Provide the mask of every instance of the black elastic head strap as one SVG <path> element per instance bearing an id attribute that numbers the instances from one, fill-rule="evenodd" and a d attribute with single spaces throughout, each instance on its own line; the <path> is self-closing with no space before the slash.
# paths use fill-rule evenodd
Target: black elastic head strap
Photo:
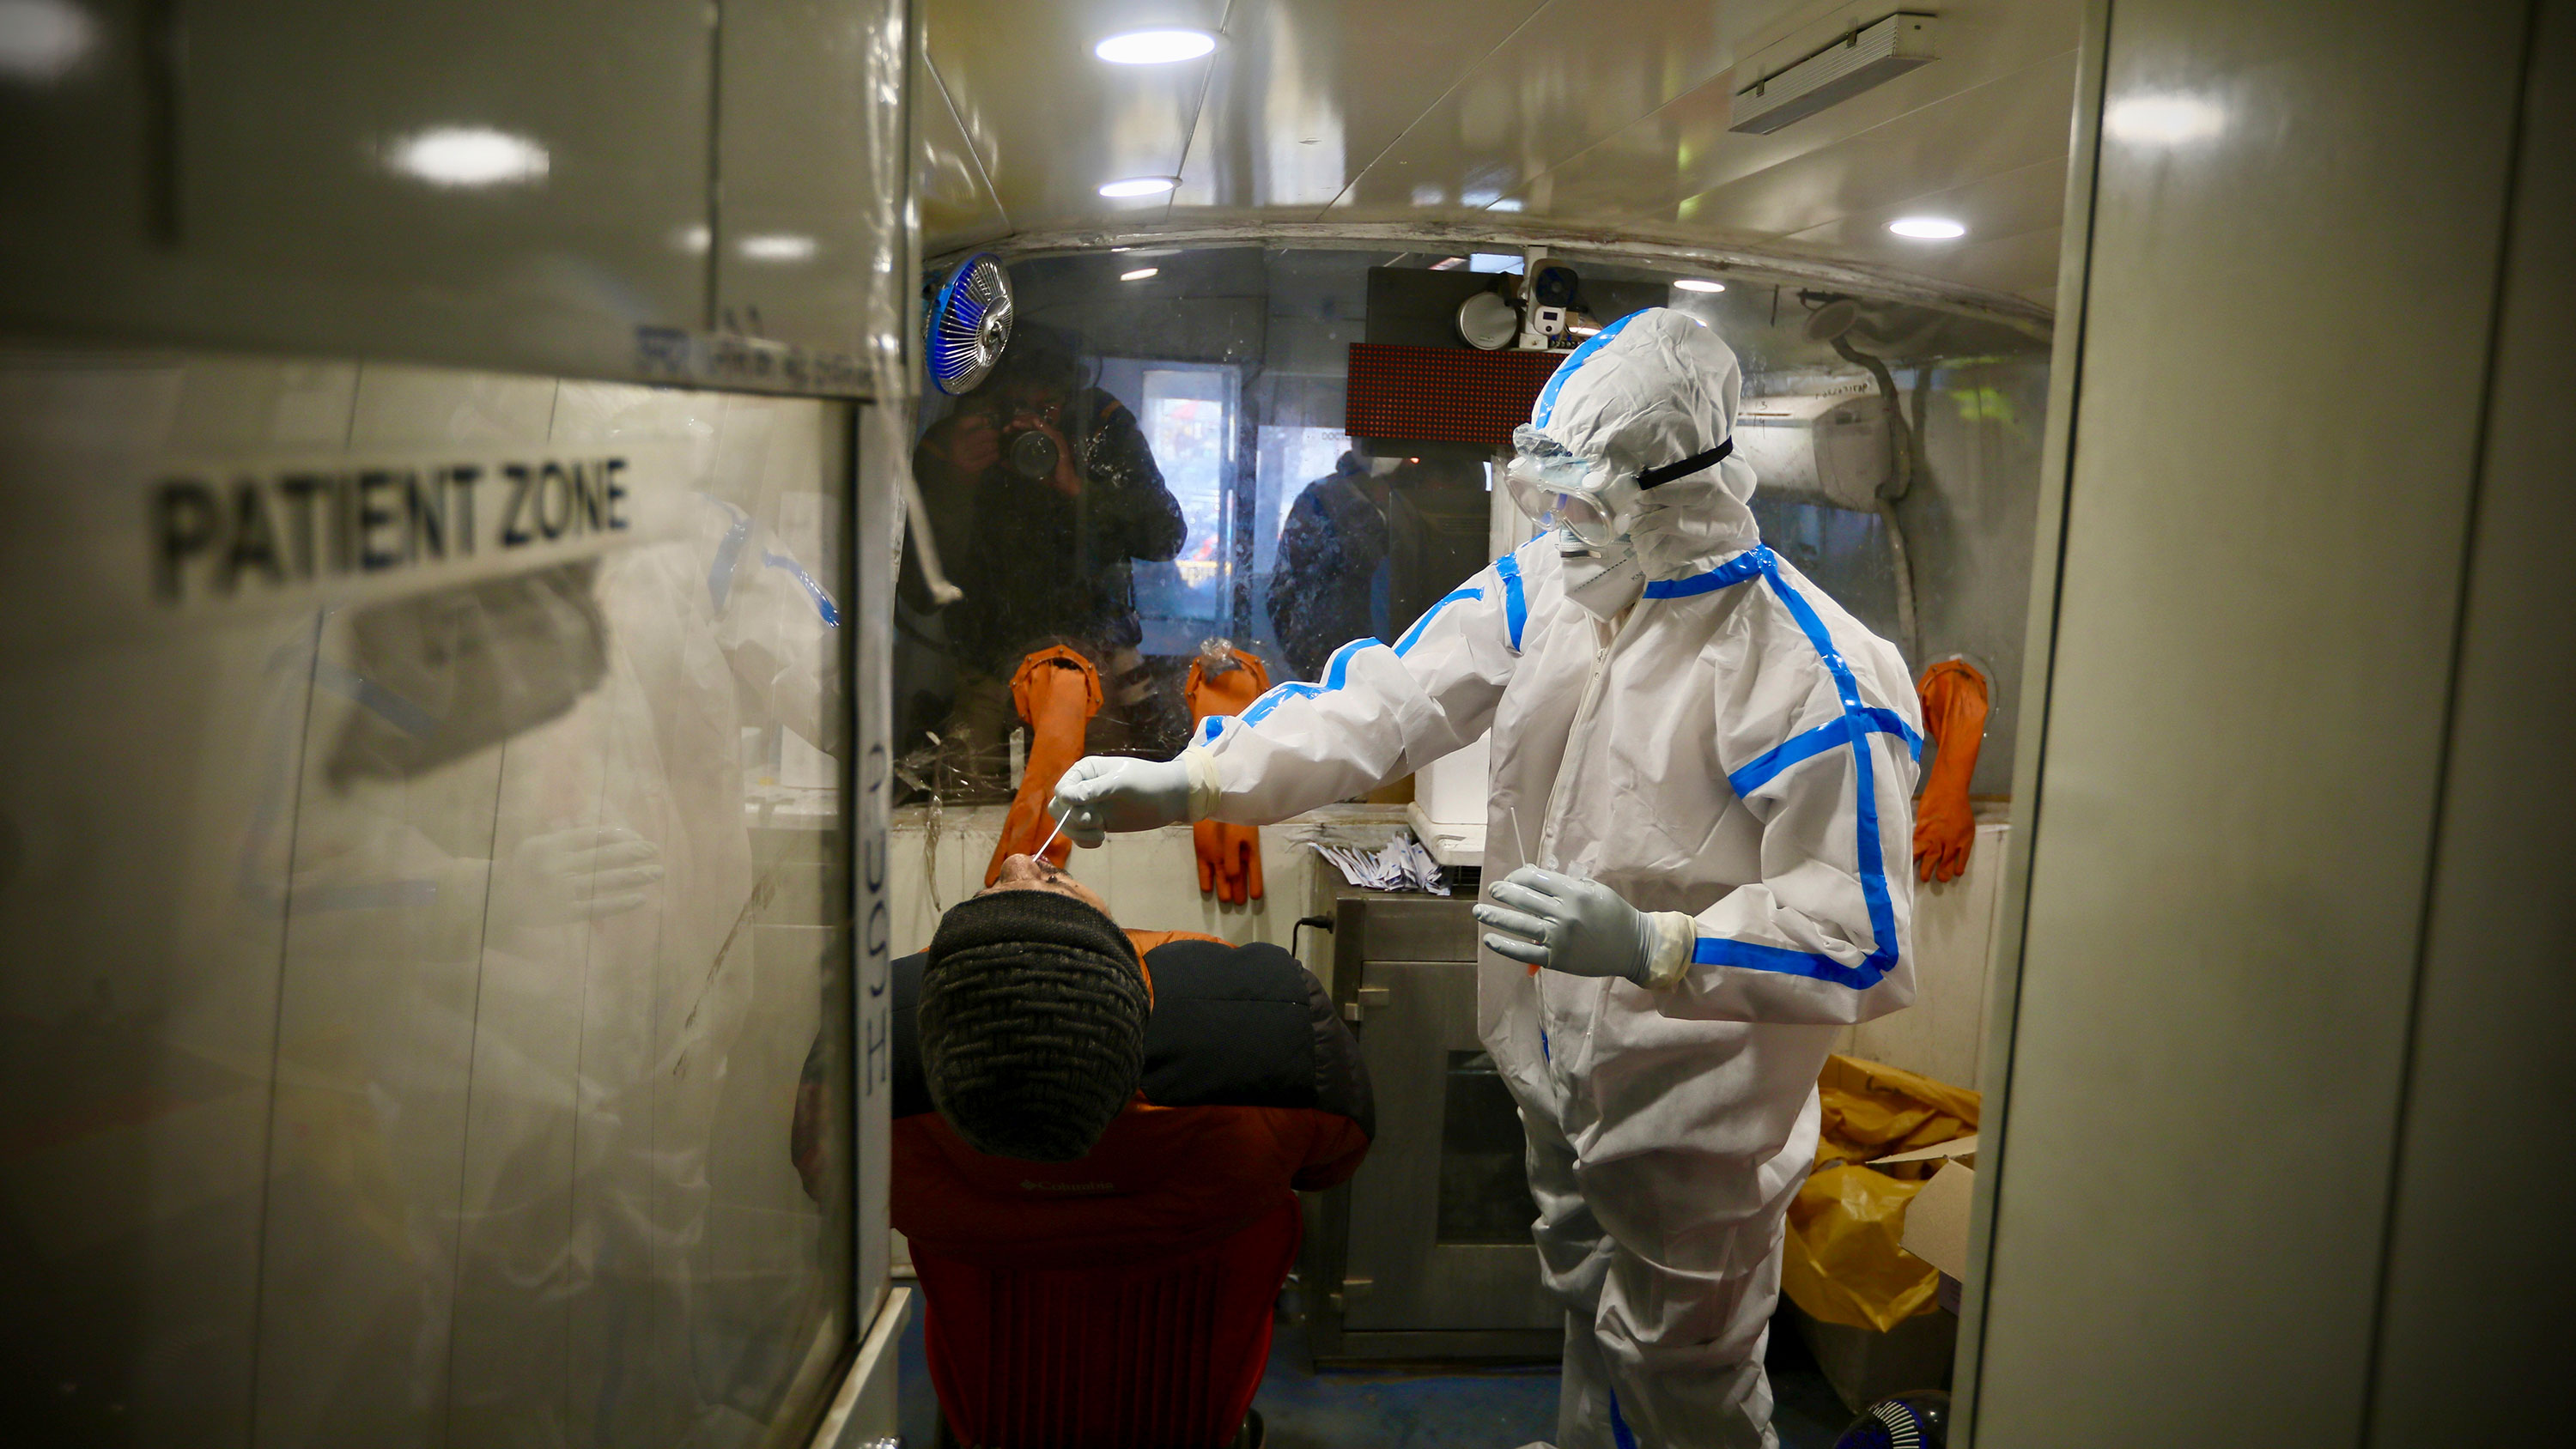
<path id="1" fill-rule="evenodd" d="M 1671 463 L 1642 471 L 1636 476 L 1640 490 L 1655 488 L 1664 483 L 1702 471 L 1731 455 L 1734 444 L 1730 436 L 1712 448 Z"/>

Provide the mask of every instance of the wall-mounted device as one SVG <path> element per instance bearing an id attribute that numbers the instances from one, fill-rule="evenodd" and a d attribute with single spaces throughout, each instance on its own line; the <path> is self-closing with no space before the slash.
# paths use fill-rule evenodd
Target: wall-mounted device
<path id="1" fill-rule="evenodd" d="M 1473 293 L 1459 304 L 1456 318 L 1459 337 L 1471 347 L 1486 351 L 1499 350 L 1512 344 L 1520 332 L 1520 313 L 1511 300 L 1499 291 L 1489 289 Z"/>
<path id="2" fill-rule="evenodd" d="M 1934 16 L 1899 11 L 1866 25 L 1855 26 L 1825 45 L 1734 94 L 1731 131 L 1768 134 L 1936 59 Z"/>
<path id="3" fill-rule="evenodd" d="M 1540 258 L 1534 277 L 1421 267 L 1376 267 L 1368 272 L 1364 342 L 1351 345 L 1345 397 L 1345 424 L 1359 453 L 1376 457 L 1422 456 L 1481 462 L 1508 444 L 1514 427 L 1527 421 L 1533 401 L 1570 347 L 1583 341 L 1593 326 L 1669 300 L 1665 283 L 1581 278 L 1565 264 Z M 1563 308 L 1560 333 L 1538 332 L 1542 345 L 1524 346 L 1523 293 L 1539 301 L 1541 328 L 1551 325 L 1544 309 Z"/>
<path id="4" fill-rule="evenodd" d="M 1739 410 L 1734 433 L 1737 454 L 1755 470 L 1762 494 L 1866 512 L 1877 511 L 1880 490 L 1891 472 L 1892 456 L 1885 402 L 1873 393 L 1843 393 L 1823 395 L 1791 395 L 1745 399 Z"/>
<path id="5" fill-rule="evenodd" d="M 1498 273 L 1490 287 L 1463 298 L 1456 312 L 1457 337 L 1470 346 L 1487 352 L 1513 346 L 1523 350 L 1540 350 L 1573 345 L 1575 324 L 1584 318 L 1578 309 L 1580 280 L 1572 268 L 1560 262 L 1541 260 L 1532 263 L 1526 276 Z"/>

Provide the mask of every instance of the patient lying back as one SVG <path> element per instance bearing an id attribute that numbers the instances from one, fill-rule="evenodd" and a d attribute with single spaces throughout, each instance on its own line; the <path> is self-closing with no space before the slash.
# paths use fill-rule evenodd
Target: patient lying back
<path id="1" fill-rule="evenodd" d="M 1053 866 L 1024 855 L 1010 857 L 993 887 L 948 911 L 928 950 L 894 963 L 892 1008 L 893 1224 L 920 1245 L 995 1267 L 1104 1262 L 1185 1251 L 1231 1234 L 1303 1191 L 1326 1189 L 1351 1177 L 1366 1154 L 1374 1127 L 1370 1087 L 1356 1044 L 1321 985 L 1286 952 L 1268 943 L 1237 947 L 1205 934 L 1122 930 L 1096 895 Z"/>

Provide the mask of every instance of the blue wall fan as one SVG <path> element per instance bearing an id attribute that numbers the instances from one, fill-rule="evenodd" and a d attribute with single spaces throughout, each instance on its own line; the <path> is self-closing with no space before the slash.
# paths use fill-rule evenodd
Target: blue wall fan
<path id="1" fill-rule="evenodd" d="M 1858 1418 L 1836 1442 L 1836 1449 L 1945 1449 L 1950 1406 L 1946 1392 L 1926 1390 L 1902 1394 L 1875 1404 Z"/>
<path id="2" fill-rule="evenodd" d="M 991 254 L 978 254 L 959 265 L 935 291 L 927 318 L 928 369 L 932 382 L 943 393 L 956 396 L 971 391 L 988 376 L 1003 354 L 1012 330 L 1013 300 L 1007 272 Z"/>

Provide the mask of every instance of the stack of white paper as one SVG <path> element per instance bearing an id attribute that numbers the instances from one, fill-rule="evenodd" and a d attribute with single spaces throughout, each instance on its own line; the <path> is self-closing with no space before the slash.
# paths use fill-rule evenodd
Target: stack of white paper
<path id="1" fill-rule="evenodd" d="M 1445 896 L 1451 893 L 1434 858 L 1408 833 L 1399 833 L 1376 851 L 1350 845 L 1311 840 L 1310 846 L 1340 870 L 1348 884 L 1364 888 L 1389 891 L 1414 890 Z"/>

